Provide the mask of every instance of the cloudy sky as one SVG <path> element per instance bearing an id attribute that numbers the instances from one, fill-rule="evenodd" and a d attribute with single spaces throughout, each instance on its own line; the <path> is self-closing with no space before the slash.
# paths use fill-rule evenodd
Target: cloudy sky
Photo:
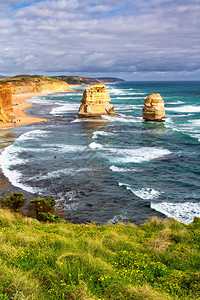
<path id="1" fill-rule="evenodd" d="M 55 75 L 60 74 L 89 76 L 93 77 L 108 76 L 120 77 L 129 80 L 200 80 L 200 0 L 74 0 L 0 0 L 0 75 L 33 74 Z"/>

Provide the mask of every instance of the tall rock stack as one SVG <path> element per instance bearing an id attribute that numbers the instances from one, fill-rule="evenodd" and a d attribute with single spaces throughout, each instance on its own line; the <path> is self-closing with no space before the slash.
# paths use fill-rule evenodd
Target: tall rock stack
<path id="1" fill-rule="evenodd" d="M 145 99 L 144 103 L 145 107 L 142 110 L 143 114 L 143 118 L 147 121 L 152 121 L 161 122 L 165 116 L 165 113 L 164 102 L 160 94 L 156 93 L 152 93 Z"/>
<path id="2" fill-rule="evenodd" d="M 100 84 L 96 84 L 93 86 L 85 89 L 82 100 L 81 101 L 82 103 L 79 109 L 79 114 L 78 112 L 79 117 L 98 117 L 102 115 L 115 115 L 114 106 L 108 102 L 110 102 L 110 97 L 104 84 L 98 83 Z"/>
<path id="3" fill-rule="evenodd" d="M 3 122 L 8 122 L 10 118 L 9 115 L 13 112 L 12 101 L 12 96 L 11 89 L 9 85 L 0 85 L 0 121 Z"/>

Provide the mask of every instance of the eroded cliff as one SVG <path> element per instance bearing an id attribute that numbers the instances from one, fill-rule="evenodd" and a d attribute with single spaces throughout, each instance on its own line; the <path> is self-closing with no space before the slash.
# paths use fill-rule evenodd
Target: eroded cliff
<path id="1" fill-rule="evenodd" d="M 6 83 L 10 86 L 12 94 L 19 94 L 34 93 L 45 92 L 49 93 L 54 92 L 62 92 L 70 90 L 67 83 L 44 76 L 37 76 L 21 75 L 10 78 L 6 78 L 2 79 L 2 83 Z"/>
<path id="2" fill-rule="evenodd" d="M 113 104 L 110 104 L 110 97 L 104 84 L 96 84 L 93 86 L 85 89 L 82 100 L 81 101 L 82 103 L 79 109 L 79 114 L 78 112 L 79 117 L 97 117 L 103 115 L 115 115 L 114 107 Z"/>
<path id="3" fill-rule="evenodd" d="M 9 85 L 1 85 L 0 83 L 0 122 L 8 122 L 10 120 L 10 116 L 13 111 L 12 104 L 12 94 L 11 89 Z"/>

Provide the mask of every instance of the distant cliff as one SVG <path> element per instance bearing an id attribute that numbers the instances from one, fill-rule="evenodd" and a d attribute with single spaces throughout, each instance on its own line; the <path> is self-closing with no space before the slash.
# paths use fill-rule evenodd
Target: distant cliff
<path id="1" fill-rule="evenodd" d="M 0 79 L 0 84 L 6 84 L 10 86 L 12 94 L 37 93 L 40 92 L 59 92 L 68 91 L 69 89 L 68 85 L 66 82 L 62 82 L 59 80 L 54 79 L 49 77 L 43 76 L 18 75 L 18 76 L 8 78 L 4 78 Z"/>
<path id="2" fill-rule="evenodd" d="M 84 77 L 76 76 L 67 76 L 64 75 L 60 76 L 55 76 L 51 77 L 51 78 L 67 82 L 68 84 L 75 85 L 92 85 L 100 83 L 109 83 L 120 82 L 124 81 L 123 79 L 111 77 L 93 78 Z"/>
<path id="3" fill-rule="evenodd" d="M 98 81 L 102 83 L 107 83 L 105 82 L 110 83 L 119 82 L 123 82 L 126 80 L 114 77 L 100 77 L 102 78 L 97 78 Z"/>
<path id="4" fill-rule="evenodd" d="M 9 115 L 13 112 L 12 103 L 12 94 L 10 86 L 6 84 L 2 85 L 0 83 L 0 122 L 8 122 L 10 118 Z"/>

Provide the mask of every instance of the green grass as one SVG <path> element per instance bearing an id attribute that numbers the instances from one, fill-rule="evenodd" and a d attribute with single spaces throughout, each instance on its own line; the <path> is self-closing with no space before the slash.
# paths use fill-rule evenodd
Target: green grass
<path id="1" fill-rule="evenodd" d="M 64 222 L 48 224 L 12 213 L 8 210 L 0 209 L 0 299 L 36 299 L 40 300 L 47 299 L 84 299 L 103 300 L 134 299 L 138 300 L 185 299 L 199 299 L 200 291 L 200 219 L 196 219 L 192 224 L 187 226 L 172 219 L 161 220 L 154 218 L 140 227 L 136 227 L 132 224 L 121 224 L 106 226 L 98 226 L 94 224 L 78 225 Z"/>
<path id="2" fill-rule="evenodd" d="M 17 75 L 17 76 L 5 78 L 0 78 L 0 84 L 4 84 L 11 83 L 15 84 L 24 83 L 36 82 L 40 83 L 41 82 L 53 82 L 60 83 L 60 80 L 56 80 L 56 79 L 44 76 L 36 75 Z"/>

